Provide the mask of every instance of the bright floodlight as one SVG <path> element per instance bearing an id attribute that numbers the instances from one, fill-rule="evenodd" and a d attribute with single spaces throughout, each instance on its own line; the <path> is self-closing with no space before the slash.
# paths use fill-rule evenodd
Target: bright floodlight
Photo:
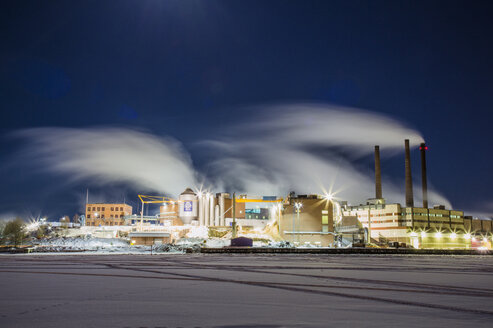
<path id="1" fill-rule="evenodd" d="M 422 238 L 426 237 L 426 232 L 424 231 L 421 232 L 421 237 L 424 237 Z"/>
<path id="2" fill-rule="evenodd" d="M 471 239 L 471 234 L 470 233 L 466 233 L 464 236 L 464 238 L 468 240 Z"/>
<path id="3" fill-rule="evenodd" d="M 450 236 L 451 239 L 456 239 L 457 236 L 455 232 L 453 232 Z"/>
<path id="4" fill-rule="evenodd" d="M 436 238 L 441 238 L 442 237 L 442 233 L 441 232 L 437 232 L 435 235 Z"/>
<path id="5" fill-rule="evenodd" d="M 411 232 L 410 236 L 412 237 L 416 237 L 419 235 L 414 231 L 412 232 Z"/>
<path id="6" fill-rule="evenodd" d="M 302 203 L 298 202 L 297 201 L 294 205 L 297 210 L 300 210 L 301 206 L 302 208 Z"/>
<path id="7" fill-rule="evenodd" d="M 333 195 L 328 193 L 325 194 L 325 199 L 329 201 L 332 201 L 333 199 Z"/>

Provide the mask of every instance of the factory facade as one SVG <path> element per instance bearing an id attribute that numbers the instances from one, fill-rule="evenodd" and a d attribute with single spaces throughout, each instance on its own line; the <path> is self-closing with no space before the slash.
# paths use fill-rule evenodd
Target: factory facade
<path id="1" fill-rule="evenodd" d="M 336 201 L 326 195 L 296 195 L 292 193 L 285 199 L 272 196 L 252 196 L 224 193 L 196 192 L 189 188 L 182 192 L 176 200 L 165 197 L 138 195 L 142 202 L 140 215 L 132 215 L 132 207 L 127 204 L 95 203 L 86 205 L 86 226 L 136 226 L 131 233 L 132 244 L 148 244 L 172 242 L 176 236 L 170 235 L 168 227 L 191 225 L 225 229 L 232 229 L 235 235 L 237 226 L 261 230 L 274 223 L 279 238 L 297 246 L 307 245 L 325 247 L 372 244 L 376 246 L 395 245 L 420 248 L 463 249 L 486 248 L 491 250 L 491 238 L 493 230 L 493 220 L 477 220 L 464 215 L 463 211 L 448 209 L 442 205 L 428 206 L 426 166 L 426 154 L 427 148 L 424 143 L 420 145 L 421 163 L 422 207 L 415 206 L 414 202 L 409 139 L 405 141 L 405 206 L 398 203 L 386 203 L 382 190 L 380 159 L 380 147 L 375 145 L 375 197 L 367 200 L 365 204 L 353 205 Z M 149 203 L 159 203 L 159 213 L 154 216 L 144 216 L 144 206 Z M 351 237 L 350 243 L 342 243 L 343 239 Z"/>
<path id="2" fill-rule="evenodd" d="M 332 246 L 334 242 L 333 202 L 320 195 L 301 195 L 295 196 L 293 195 L 283 204 L 282 215 L 280 216 L 279 231 L 281 237 L 294 245 L 301 246 L 308 244 L 324 247 Z"/>
<path id="3" fill-rule="evenodd" d="M 244 219 L 246 214 L 245 207 L 245 203 L 241 201 L 246 196 L 242 195 L 236 199 L 234 209 L 233 206 L 233 200 L 230 194 L 226 193 L 219 193 L 215 194 L 206 192 L 194 192 L 191 188 L 187 188 L 184 192 L 181 193 L 177 201 L 171 200 L 165 201 L 160 207 L 159 222 L 165 225 L 177 225 L 190 224 L 193 222 L 201 226 L 226 226 L 228 219 L 233 218 L 233 209 L 235 219 Z"/>
<path id="4" fill-rule="evenodd" d="M 382 190 L 379 146 L 375 146 L 375 199 L 369 199 L 364 205 L 350 206 L 344 203 L 341 207 L 342 216 L 355 216 L 368 234 L 368 243 L 387 244 L 388 242 L 405 244 L 417 248 L 463 249 L 476 248 L 484 248 L 491 249 L 491 234 L 493 230 L 493 220 L 478 220 L 464 215 L 463 211 L 447 209 L 442 205 L 428 206 L 426 166 L 426 152 L 428 148 L 423 142 L 420 146 L 421 160 L 421 174 L 423 206 L 419 207 L 414 206 L 414 202 L 409 141 L 405 139 L 405 160 L 406 206 L 402 206 L 398 203 L 387 204 L 382 196 Z"/>
<path id="5" fill-rule="evenodd" d="M 132 206 L 124 203 L 94 203 L 90 204 L 88 203 L 85 208 L 86 226 L 115 226 L 124 225 L 125 223 L 124 217 L 132 214 Z"/>

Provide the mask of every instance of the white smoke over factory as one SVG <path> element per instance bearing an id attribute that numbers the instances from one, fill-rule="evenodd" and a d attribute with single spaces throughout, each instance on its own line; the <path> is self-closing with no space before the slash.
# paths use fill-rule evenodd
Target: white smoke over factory
<path id="1" fill-rule="evenodd" d="M 194 152 L 212 152 L 215 157 L 203 166 L 208 168 L 206 173 L 198 173 L 192 163 L 192 157 L 177 140 L 129 128 L 100 127 L 84 128 L 41 128 L 18 131 L 15 136 L 24 138 L 28 143 L 21 153 L 36 159 L 36 166 L 42 171 L 64 176 L 71 182 L 86 182 L 103 186 L 114 183 L 125 183 L 138 188 L 176 196 L 187 186 L 197 187 L 201 184 L 219 190 L 233 190 L 263 195 L 284 195 L 293 190 L 301 193 L 322 192 L 328 188 L 340 198 L 357 201 L 366 198 L 373 193 L 374 186 L 371 174 L 361 172 L 353 163 L 373 152 L 373 145 L 378 144 L 388 150 L 401 151 L 402 139 L 409 139 L 413 147 L 424 141 L 420 133 L 395 120 L 381 114 L 350 108 L 308 104 L 289 104 L 245 109 L 247 118 L 232 124 L 213 134 L 201 136 L 193 148 Z M 385 195 L 391 201 L 403 201 L 402 188 L 396 186 L 384 175 Z M 430 190 L 429 197 L 430 202 L 450 205 L 443 197 Z M 346 156 L 339 155 L 342 148 Z M 16 161 L 20 162 L 25 158 L 21 157 Z"/>
<path id="2" fill-rule="evenodd" d="M 243 192 L 252 192 L 258 194 L 285 194 L 292 189 L 300 193 L 323 192 L 332 191 L 339 198 L 356 201 L 366 198 L 373 193 L 374 185 L 370 174 L 361 172 L 354 163 L 373 153 L 373 145 L 378 144 L 385 148 L 387 156 L 402 152 L 402 139 L 410 139 L 411 145 L 416 146 L 423 142 L 422 136 L 416 131 L 395 120 L 381 114 L 350 108 L 308 104 L 292 104 L 246 109 L 250 113 L 262 113 L 255 115 L 248 115 L 248 119 L 224 131 L 222 137 L 199 143 L 219 155 L 209 166 L 210 173 L 214 178 L 214 183 L 224 189 L 236 188 Z M 385 181 L 387 199 L 391 201 L 402 201 L 404 196 L 400 186 L 387 177 Z M 446 199 L 434 191 L 430 191 L 430 201 L 440 204 L 451 205 Z M 339 152 L 342 148 L 345 153 L 343 157 Z"/>

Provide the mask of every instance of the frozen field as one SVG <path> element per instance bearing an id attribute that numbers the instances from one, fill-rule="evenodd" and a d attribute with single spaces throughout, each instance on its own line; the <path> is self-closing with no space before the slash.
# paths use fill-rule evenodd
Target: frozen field
<path id="1" fill-rule="evenodd" d="M 161 255 L 78 255 L 0 255 L 0 327 L 245 327 L 493 327 L 493 256 L 420 256 L 246 255 L 211 254 Z"/>

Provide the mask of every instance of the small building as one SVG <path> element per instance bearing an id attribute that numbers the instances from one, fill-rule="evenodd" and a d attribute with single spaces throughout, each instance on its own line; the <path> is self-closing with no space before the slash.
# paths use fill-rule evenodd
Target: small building
<path id="1" fill-rule="evenodd" d="M 124 225 L 124 217 L 132 214 L 132 206 L 124 203 L 94 203 L 90 204 L 86 204 L 85 221 L 86 226 L 115 226 Z"/>
<path id="2" fill-rule="evenodd" d="M 157 245 L 172 243 L 171 234 L 167 232 L 155 231 L 140 231 L 138 232 L 130 232 L 129 237 L 131 241 L 131 245 Z"/>

